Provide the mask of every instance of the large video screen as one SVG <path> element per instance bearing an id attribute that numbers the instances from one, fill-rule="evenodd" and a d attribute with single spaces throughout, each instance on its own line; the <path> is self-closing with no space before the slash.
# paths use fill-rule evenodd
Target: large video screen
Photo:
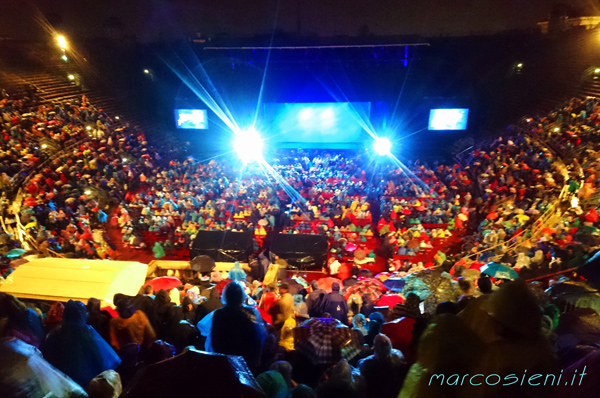
<path id="1" fill-rule="evenodd" d="M 364 140 L 364 130 L 359 120 L 369 120 L 370 114 L 371 102 L 347 102 L 345 103 L 264 103 L 264 121 L 269 141 L 279 145 L 287 143 L 296 143 L 303 147 L 340 147 L 344 144 L 357 143 Z"/>
<path id="2" fill-rule="evenodd" d="M 462 108 L 460 109 L 431 109 L 430 112 L 428 130 L 467 130 L 467 125 L 469 109 Z"/>
<path id="3" fill-rule="evenodd" d="M 208 129 L 208 124 L 207 111 L 202 109 L 175 109 L 175 119 L 177 128 L 182 129 Z"/>

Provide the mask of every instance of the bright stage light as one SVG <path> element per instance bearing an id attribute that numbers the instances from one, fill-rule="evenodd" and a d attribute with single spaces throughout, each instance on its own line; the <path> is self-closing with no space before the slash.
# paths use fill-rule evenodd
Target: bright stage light
<path id="1" fill-rule="evenodd" d="M 375 141 L 374 145 L 374 149 L 378 155 L 386 155 L 390 154 L 392 145 L 389 139 L 384 137 L 382 138 L 377 138 Z"/>
<path id="2" fill-rule="evenodd" d="M 61 49 L 66 49 L 67 47 L 67 41 L 65 37 L 61 35 L 60 35 L 56 37 L 56 39 L 58 44 Z"/>
<path id="3" fill-rule="evenodd" d="M 234 142 L 234 148 L 241 160 L 245 163 L 258 160 L 262 158 L 263 141 L 259 134 L 252 128 L 245 131 L 241 131 L 237 133 Z"/>

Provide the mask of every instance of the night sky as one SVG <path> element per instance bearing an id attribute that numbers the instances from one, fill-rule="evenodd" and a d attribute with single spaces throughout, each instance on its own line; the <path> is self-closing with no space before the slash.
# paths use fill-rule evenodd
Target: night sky
<path id="1" fill-rule="evenodd" d="M 117 32 L 117 37 L 134 36 L 143 41 L 152 41 L 161 37 L 167 39 L 189 37 L 198 32 L 208 35 L 225 34 L 231 37 L 249 36 L 270 33 L 274 29 L 295 34 L 299 30 L 302 35 L 314 34 L 321 36 L 343 35 L 356 36 L 366 26 L 373 35 L 419 35 L 428 37 L 449 35 L 488 34 L 510 29 L 535 28 L 536 22 L 546 19 L 555 0 L 256 0 L 20 0 L 2 0 L 0 10 L 0 35 L 18 38 L 42 38 L 44 33 L 33 16 L 41 14 L 55 26 L 69 35 L 84 39 L 105 36 L 107 31 Z M 590 8 L 598 2 L 591 0 L 568 0 L 569 5 L 584 5 Z"/>

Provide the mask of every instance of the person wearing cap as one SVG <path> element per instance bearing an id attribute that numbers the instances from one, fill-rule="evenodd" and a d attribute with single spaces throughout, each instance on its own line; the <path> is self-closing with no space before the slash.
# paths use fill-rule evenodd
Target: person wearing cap
<path id="1" fill-rule="evenodd" d="M 345 298 L 340 293 L 340 286 L 338 282 L 334 282 L 332 285 L 332 292 L 325 296 L 323 305 L 322 309 L 323 313 L 329 313 L 331 317 L 337 319 L 343 323 L 343 324 L 348 325 L 348 306 Z"/>

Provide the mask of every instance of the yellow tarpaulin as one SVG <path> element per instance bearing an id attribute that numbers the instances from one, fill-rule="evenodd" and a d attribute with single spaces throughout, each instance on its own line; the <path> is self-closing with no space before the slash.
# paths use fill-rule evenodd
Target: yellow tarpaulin
<path id="1" fill-rule="evenodd" d="M 128 295 L 136 295 L 138 291 L 145 281 L 147 265 L 138 262 L 91 260 L 52 258 L 33 259 L 30 262 L 20 265 L 0 287 L 0 291 L 22 298 L 56 301 L 78 300 L 87 303 L 88 299 L 94 297 L 102 300 L 107 303 L 112 304 L 114 294 L 121 293 Z"/>

